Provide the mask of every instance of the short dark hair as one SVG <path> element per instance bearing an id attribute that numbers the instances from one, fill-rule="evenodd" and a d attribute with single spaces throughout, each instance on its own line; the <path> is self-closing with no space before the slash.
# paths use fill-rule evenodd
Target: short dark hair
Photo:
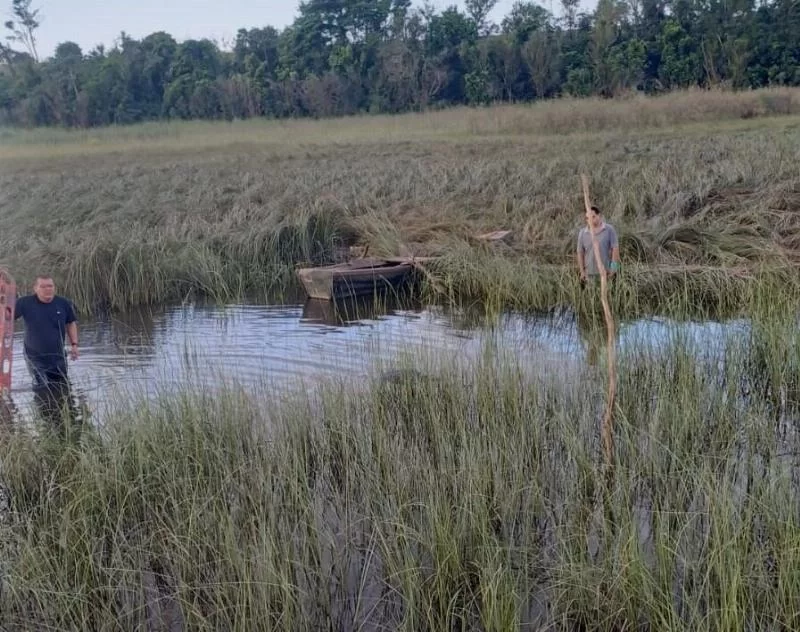
<path id="1" fill-rule="evenodd" d="M 593 206 L 590 207 L 590 211 L 591 210 L 597 215 L 598 215 L 602 214 L 599 208 L 598 207 L 593 205 Z"/>
<path id="2" fill-rule="evenodd" d="M 46 274 L 38 274 L 35 278 L 34 285 L 39 284 L 37 283 L 41 280 L 53 280 L 53 276 Z"/>

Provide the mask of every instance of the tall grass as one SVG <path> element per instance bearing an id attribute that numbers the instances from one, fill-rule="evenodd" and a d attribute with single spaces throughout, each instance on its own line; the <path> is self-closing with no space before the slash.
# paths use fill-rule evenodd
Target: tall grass
<path id="1" fill-rule="evenodd" d="M 658 97 L 634 95 L 612 99 L 592 98 L 563 98 L 539 101 L 523 106 L 497 105 L 487 108 L 458 107 L 435 111 L 397 115 L 365 115 L 318 121 L 309 119 L 275 120 L 255 119 L 231 122 L 180 121 L 158 122 L 84 130 L 49 128 L 26 130 L 10 128 L 0 129 L 0 157 L 11 155 L 37 155 L 43 147 L 57 155 L 65 151 L 105 152 L 126 149 L 162 150 L 199 148 L 229 144 L 265 143 L 295 146 L 359 141 L 382 142 L 504 135 L 556 135 L 610 131 L 641 131 L 687 125 L 795 115 L 800 114 L 800 90 L 793 88 L 769 88 L 743 92 L 698 89 L 680 90 Z"/>
<path id="2" fill-rule="evenodd" d="M 9 629 L 138 629 L 168 619 L 172 629 L 225 630 L 343 629 L 460 630 L 558 629 L 783 630 L 797 628 L 798 574 L 797 398 L 785 397 L 800 381 L 800 339 L 790 316 L 765 309 L 748 336 L 726 339 L 705 350 L 678 335 L 665 350 L 641 346 L 620 353 L 614 479 L 604 479 L 598 429 L 603 400 L 601 377 L 590 372 L 573 385 L 559 378 L 528 380 L 524 367 L 490 351 L 477 366 L 453 366 L 431 375 L 421 359 L 398 379 L 362 385 L 327 386 L 285 405 L 269 405 L 274 393 L 231 389 L 216 394 L 188 391 L 161 401 L 119 410 L 105 430 L 51 441 L 16 431 L 0 442 L 1 477 L 10 490 L 14 510 L 0 530 L 3 558 L 0 628 Z"/>
<path id="3" fill-rule="evenodd" d="M 614 313 L 621 318 L 633 318 L 655 314 L 693 319 L 722 318 L 745 315 L 794 304 L 800 297 L 800 277 L 792 265 L 761 265 L 747 269 L 731 267 L 689 266 L 668 266 L 656 267 L 640 264 L 627 265 L 610 288 L 610 300 Z M 546 311 L 557 305 L 570 305 L 579 312 L 598 308 L 599 293 L 581 284 L 575 267 L 544 265 L 529 257 L 510 258 L 499 255 L 454 248 L 440 260 L 426 265 L 436 283 L 426 282 L 424 290 L 431 300 L 439 298 L 458 304 L 480 303 L 489 311 L 506 309 Z"/>
<path id="4" fill-rule="evenodd" d="M 591 173 L 594 198 L 620 233 L 624 266 L 723 268 L 752 275 L 754 268 L 791 268 L 798 259 L 800 184 L 795 167 L 800 156 L 796 90 L 738 93 L 691 92 L 654 99 L 546 103 L 349 120 L 174 124 L 73 132 L 45 131 L 15 132 L 0 145 L 0 263 L 8 265 L 25 286 L 39 270 L 50 270 L 63 290 L 87 309 L 101 302 L 117 306 L 174 300 L 193 292 L 223 299 L 291 285 L 294 265 L 332 261 L 337 247 L 369 245 L 371 255 L 442 254 L 452 265 L 444 274 L 468 291 L 492 278 L 513 294 L 527 294 L 542 265 L 572 265 L 577 230 L 582 226 L 579 172 Z M 475 240 L 476 234 L 502 228 L 513 230 L 510 242 L 491 246 Z M 699 272 L 689 278 L 713 294 L 714 273 Z M 638 294 L 663 287 L 642 273 Z M 489 262 L 490 275 L 474 262 Z"/>

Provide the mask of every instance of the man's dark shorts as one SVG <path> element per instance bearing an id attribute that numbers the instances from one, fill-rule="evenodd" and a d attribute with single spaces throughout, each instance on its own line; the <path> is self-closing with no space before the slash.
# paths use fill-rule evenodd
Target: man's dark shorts
<path id="1" fill-rule="evenodd" d="M 26 355 L 25 360 L 33 381 L 32 385 L 34 390 L 43 390 L 48 388 L 61 387 L 67 382 L 67 367 L 66 362 L 60 363 L 44 362 L 33 359 Z"/>

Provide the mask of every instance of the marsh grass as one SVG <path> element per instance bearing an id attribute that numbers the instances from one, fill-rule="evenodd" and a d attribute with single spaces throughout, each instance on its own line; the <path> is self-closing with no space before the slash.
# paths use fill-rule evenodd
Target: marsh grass
<path id="1" fill-rule="evenodd" d="M 800 276 L 792 265 L 745 268 L 698 266 L 668 266 L 656 267 L 634 264 L 625 266 L 623 271 L 610 288 L 610 302 L 617 317 L 627 319 L 656 314 L 662 316 L 697 319 L 722 318 L 781 310 L 795 304 L 800 294 Z M 453 249 L 439 261 L 426 265 L 437 280 L 436 288 L 423 278 L 423 290 L 430 300 L 442 300 L 457 304 L 481 303 L 488 312 L 506 309 L 547 311 L 558 305 L 569 305 L 582 314 L 599 311 L 599 289 L 580 283 L 575 267 L 541 264 L 532 258 L 518 257 L 511 259 L 492 253 L 479 253 L 463 247 Z"/>
<path id="2" fill-rule="evenodd" d="M 9 266 L 24 287 L 44 268 L 54 274 L 61 290 L 87 311 L 103 303 L 119 306 L 179 300 L 192 294 L 220 299 L 292 288 L 296 264 L 329 262 L 350 245 L 369 246 L 371 255 L 442 255 L 451 265 L 443 271 L 450 292 L 524 298 L 533 307 L 564 291 L 561 275 L 542 272 L 542 266 L 572 266 L 576 233 L 582 223 L 579 172 L 590 173 L 595 200 L 620 232 L 624 267 L 646 266 L 655 272 L 632 275 L 637 296 L 651 295 L 658 304 L 677 292 L 669 277 L 713 296 L 741 270 L 750 275 L 763 268 L 787 269 L 800 258 L 798 157 L 797 90 L 740 93 L 690 92 L 654 99 L 572 101 L 330 121 L 308 121 L 170 124 L 76 132 L 41 130 L 6 133 L 0 148 L 0 263 Z M 505 228 L 514 231 L 509 243 L 490 246 L 475 241 L 478 233 Z M 669 271 L 689 266 L 696 272 L 682 277 Z"/>
<path id="3" fill-rule="evenodd" d="M 270 229 L 256 227 L 248 233 L 229 239 L 209 233 L 205 241 L 194 239 L 185 234 L 158 234 L 142 229 L 131 231 L 122 241 L 105 235 L 71 249 L 69 256 L 59 257 L 54 264 L 61 277 L 65 291 L 83 308 L 102 306 L 118 309 L 141 304 L 152 305 L 199 297 L 223 303 L 242 298 L 263 299 L 266 295 L 277 296 L 296 287 L 294 268 L 300 262 L 313 265 L 332 261 L 339 241 L 330 216 L 300 216 Z M 43 258 L 38 252 L 34 257 Z"/>
<path id="4" fill-rule="evenodd" d="M 474 136 L 523 135 L 555 135 L 624 130 L 652 130 L 692 124 L 786 116 L 800 114 L 800 91 L 795 88 L 774 88 L 740 92 L 717 90 L 681 90 L 659 97 L 632 96 L 613 99 L 591 98 L 569 98 L 541 101 L 521 106 L 496 105 L 489 108 L 459 107 L 436 111 L 398 115 L 358 116 L 327 120 L 250 120 L 225 123 L 197 121 L 158 122 L 84 130 L 45 128 L 30 130 L 0 128 L 0 156 L 14 148 L 21 150 L 17 155 L 36 154 L 37 148 L 45 148 L 58 155 L 60 148 L 74 149 L 77 144 L 87 153 L 136 148 L 171 150 L 177 147 L 182 149 L 201 148 L 223 144 L 273 143 L 277 145 L 313 145 L 319 143 L 362 141 L 394 142 L 408 140 L 443 139 Z"/>
<path id="5" fill-rule="evenodd" d="M 1 477 L 11 492 L 13 508 L 0 530 L 4 558 L 0 619 L 3 629 L 134 629 L 263 630 L 360 629 L 449 630 L 568 629 L 784 630 L 797 628 L 798 576 L 798 401 L 772 395 L 794 388 L 800 379 L 799 342 L 793 318 L 775 309 L 762 311 L 746 334 L 724 338 L 705 348 L 677 333 L 667 347 L 635 346 L 620 353 L 614 478 L 604 479 L 598 428 L 603 402 L 603 380 L 591 372 L 579 383 L 527 378 L 523 367 L 487 349 L 482 362 L 430 369 L 422 358 L 387 379 L 357 385 L 344 380 L 279 405 L 269 390 L 230 387 L 216 393 L 193 390 L 119 409 L 102 431 L 87 429 L 66 440 L 35 438 L 22 431 L 10 432 L 0 444 Z"/>

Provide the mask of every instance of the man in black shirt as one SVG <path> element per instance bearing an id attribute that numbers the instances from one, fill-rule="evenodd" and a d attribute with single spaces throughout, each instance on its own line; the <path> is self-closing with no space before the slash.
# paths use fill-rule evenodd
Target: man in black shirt
<path id="1" fill-rule="evenodd" d="M 67 366 L 64 348 L 65 334 L 69 336 L 71 358 L 75 361 L 78 357 L 78 343 L 77 320 L 73 306 L 68 300 L 55 294 L 55 286 L 51 277 L 42 275 L 36 278 L 33 295 L 23 297 L 17 300 L 15 308 L 15 318 L 22 318 L 25 324 L 24 351 L 26 360 L 33 379 L 34 390 L 66 384 L 67 380 Z"/>

